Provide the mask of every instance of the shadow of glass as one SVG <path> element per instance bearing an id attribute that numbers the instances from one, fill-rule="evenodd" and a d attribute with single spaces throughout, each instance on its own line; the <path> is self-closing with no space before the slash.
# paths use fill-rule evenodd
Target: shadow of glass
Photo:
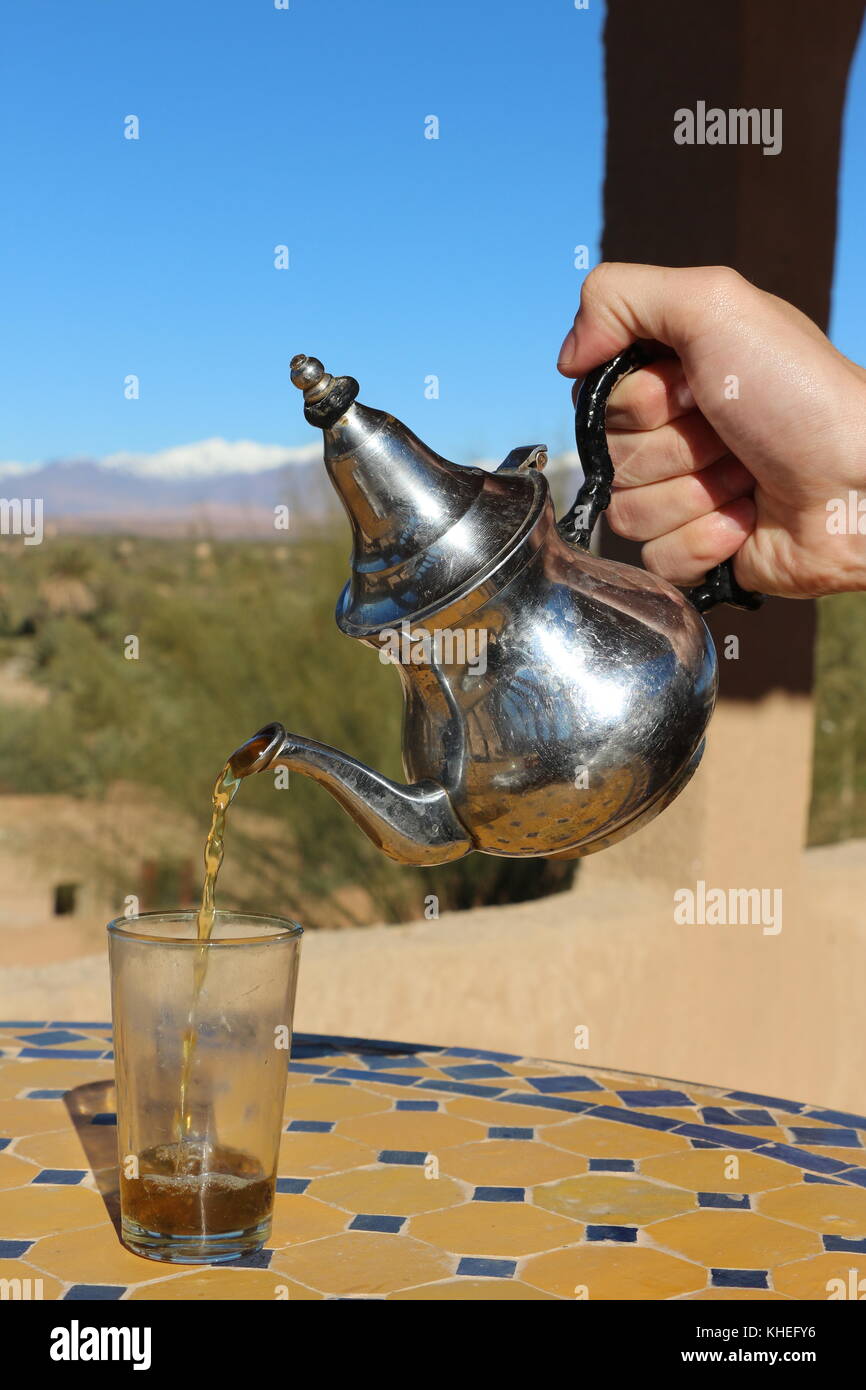
<path id="1" fill-rule="evenodd" d="M 86 1083 L 73 1088 L 64 1095 L 64 1102 L 94 1177 L 96 1187 L 103 1199 L 110 1219 L 120 1235 L 119 1172 L 118 1168 L 115 1087 L 113 1080 Z"/>

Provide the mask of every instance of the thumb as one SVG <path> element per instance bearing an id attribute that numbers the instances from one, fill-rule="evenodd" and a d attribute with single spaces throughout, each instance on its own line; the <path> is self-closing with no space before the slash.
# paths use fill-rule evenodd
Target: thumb
<path id="1" fill-rule="evenodd" d="M 583 281 L 579 311 L 560 351 L 558 369 L 566 377 L 579 378 L 640 338 L 656 340 L 678 352 L 693 334 L 705 301 L 708 272 L 701 268 L 672 268 L 626 263 L 608 262 L 595 267 Z"/>

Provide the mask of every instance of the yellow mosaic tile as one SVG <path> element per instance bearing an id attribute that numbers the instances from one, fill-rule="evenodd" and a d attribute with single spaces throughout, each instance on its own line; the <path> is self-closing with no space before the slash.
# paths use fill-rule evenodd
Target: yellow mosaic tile
<path id="1" fill-rule="evenodd" d="M 340 1134 L 366 1143 L 378 1152 L 383 1149 L 404 1150 L 436 1154 L 455 1145 L 463 1145 L 486 1134 L 483 1125 L 441 1112 L 423 1112 L 393 1111 L 389 1113 L 342 1121 L 337 1127 Z"/>
<path id="2" fill-rule="evenodd" d="M 271 1270 L 210 1268 L 192 1273 L 186 1273 L 174 1278 L 140 1286 L 129 1295 L 130 1301 L 198 1301 L 202 1300 L 231 1301 L 271 1300 L 292 1302 L 321 1300 L 323 1296 Z"/>
<path id="3" fill-rule="evenodd" d="M 309 1185 L 308 1193 L 354 1214 L 374 1213 L 384 1215 L 407 1216 L 438 1210 L 464 1201 L 463 1189 L 448 1177 L 427 1178 L 423 1168 L 412 1166 L 388 1165 L 317 1179 Z"/>
<path id="4" fill-rule="evenodd" d="M 704 1149 L 690 1150 L 681 1154 L 643 1160 L 641 1164 L 641 1174 L 695 1191 L 729 1193 L 756 1193 L 802 1182 L 802 1175 L 798 1169 L 784 1162 L 743 1151 Z M 726 1162 L 732 1154 L 736 1157 L 738 1177 L 728 1177 L 727 1173 L 735 1170 Z"/>
<path id="5" fill-rule="evenodd" d="M 80 1186 L 31 1185 L 0 1193 L 0 1230 L 5 1239 L 33 1239 L 53 1233 L 94 1225 L 107 1219 L 105 1205 L 98 1193 Z"/>
<path id="6" fill-rule="evenodd" d="M 521 1256 L 580 1240 L 584 1230 L 580 1224 L 523 1202 L 499 1202 L 477 1201 L 461 1207 L 414 1217 L 409 1224 L 411 1235 L 459 1255 Z"/>
<path id="7" fill-rule="evenodd" d="M 823 1253 L 812 1260 L 798 1261 L 778 1267 L 774 1270 L 773 1281 L 776 1290 L 794 1299 L 811 1300 L 828 1300 L 832 1297 L 841 1301 L 866 1301 L 866 1254 Z"/>
<path id="8" fill-rule="evenodd" d="M 278 1194 L 275 1200 L 272 1232 L 267 1244 L 272 1247 L 279 1247 L 331 1235 L 344 1229 L 348 1220 L 345 1212 L 337 1210 L 307 1194 Z"/>
<path id="9" fill-rule="evenodd" d="M 820 1154 L 829 1158 L 837 1159 L 848 1165 L 858 1167 L 866 1167 L 866 1152 L 861 1148 L 828 1147 L 822 1144 L 819 1150 Z"/>
<path id="10" fill-rule="evenodd" d="M 564 1298 L 598 1300 L 656 1300 L 672 1298 L 705 1287 L 708 1275 L 705 1268 L 661 1252 L 636 1246 L 583 1246 L 542 1255 L 526 1262 L 519 1276 L 529 1284 Z"/>
<path id="11" fill-rule="evenodd" d="M 21 1091 L 33 1089 L 62 1089 L 66 1091 L 96 1080 L 113 1078 L 114 1063 L 110 1060 L 95 1059 L 83 1061 L 33 1058 L 11 1063 L 20 1069 L 21 1083 L 16 1089 L 16 1095 Z M 52 1102 L 38 1102 L 43 1105 Z"/>
<path id="12" fill-rule="evenodd" d="M 526 1301 L 550 1300 L 555 1296 L 514 1279 L 481 1279 L 462 1277 L 457 1279 L 437 1284 L 430 1284 L 388 1295 L 388 1300 L 405 1301 Z"/>
<path id="13" fill-rule="evenodd" d="M 474 1185 L 531 1186 L 563 1177 L 576 1175 L 586 1171 L 588 1164 L 586 1159 L 577 1155 L 563 1152 L 539 1141 L 521 1140 L 488 1140 L 481 1143 L 467 1144 L 442 1154 L 439 1169 Z"/>
<path id="14" fill-rule="evenodd" d="M 687 1139 L 682 1136 L 586 1116 L 567 1122 L 546 1135 L 547 1142 L 575 1153 L 593 1157 L 636 1159 L 687 1151 L 693 1152 Z"/>
<path id="15" fill-rule="evenodd" d="M 697 1206 L 694 1193 L 645 1181 L 636 1175 L 589 1174 L 540 1187 L 535 1192 L 535 1204 L 589 1224 L 640 1226 L 692 1210 Z"/>
<path id="16" fill-rule="evenodd" d="M 30 1183 L 40 1168 L 22 1157 L 17 1157 L 3 1150 L 0 1154 L 0 1190 L 20 1187 L 25 1184 Z"/>
<path id="17" fill-rule="evenodd" d="M 11 1061 L 0 1063 L 0 1101 L 13 1099 L 27 1086 L 22 1081 L 21 1065 Z"/>
<path id="18" fill-rule="evenodd" d="M 461 1096 L 447 1099 L 446 1107 L 449 1113 L 471 1119 L 476 1119 L 486 1124 L 528 1126 L 536 1129 L 553 1125 L 561 1125 L 566 1117 L 562 1111 L 547 1109 L 541 1106 L 528 1106 L 517 1103 L 499 1101 L 493 1102 L 479 1098 Z"/>
<path id="19" fill-rule="evenodd" d="M 89 1167 L 88 1157 L 76 1130 L 72 1128 L 59 1130 L 32 1136 L 19 1140 L 16 1146 L 16 1153 L 32 1160 L 41 1168 L 71 1168 L 80 1169 Z M 114 1133 L 112 1129 L 110 1141 L 114 1150 Z"/>
<path id="20" fill-rule="evenodd" d="M 370 1081 L 366 1079 L 351 1083 L 366 1094 L 385 1097 L 391 1101 L 408 1098 L 405 1086 L 393 1085 L 386 1082 Z M 418 1095 L 426 1095 L 423 1091 Z"/>
<path id="21" fill-rule="evenodd" d="M 8 1297 L 19 1297 L 24 1300 L 43 1301 L 53 1301 L 59 1299 L 64 1287 L 59 1281 L 40 1271 L 22 1259 L 0 1259 L 0 1281 L 21 1281 L 20 1285 L 11 1284 Z"/>
<path id="22" fill-rule="evenodd" d="M 646 1233 L 656 1245 L 683 1255 L 712 1267 L 768 1269 L 801 1256 L 820 1253 L 822 1247 L 820 1238 L 814 1233 L 775 1221 L 751 1211 L 739 1211 L 706 1209 L 648 1226 Z"/>
<path id="23" fill-rule="evenodd" d="M 712 1288 L 683 1296 L 683 1301 L 789 1301 L 785 1295 L 770 1290 L 758 1289 Z"/>
<path id="24" fill-rule="evenodd" d="M 80 1230 L 69 1230 L 40 1239 L 28 1252 L 28 1262 L 66 1282 L 114 1285 L 132 1285 L 154 1278 L 154 1271 L 161 1269 L 157 1263 L 132 1254 L 121 1244 L 113 1224 L 106 1217 L 101 1225 Z M 179 1271 L 183 1266 L 164 1266 Z M 90 1195 L 100 1202 L 95 1193 Z"/>
<path id="25" fill-rule="evenodd" d="M 301 1280 L 307 1285 L 324 1293 L 345 1297 L 383 1295 L 424 1283 L 436 1281 L 454 1273 L 454 1258 L 411 1237 L 355 1231 L 274 1253 L 270 1268 Z"/>
<path id="26" fill-rule="evenodd" d="M 376 1156 L 370 1147 L 333 1133 L 299 1133 L 283 1134 L 280 1145 L 278 1168 L 279 1175 L 294 1177 L 314 1177 L 327 1173 L 343 1171 L 374 1162 Z"/>
<path id="27" fill-rule="evenodd" d="M 13 1137 L 60 1129 L 69 1123 L 69 1112 L 62 1101 L 18 1100 L 0 1102 L 0 1136 Z"/>
<path id="28" fill-rule="evenodd" d="M 330 1120 L 345 1117 L 370 1115 L 389 1110 L 389 1100 L 350 1086 L 336 1086 L 307 1084 L 294 1087 L 287 1091 L 285 1110 L 286 1119 Z"/>
<path id="29" fill-rule="evenodd" d="M 754 1204 L 762 1214 L 809 1228 L 817 1232 L 861 1239 L 866 1237 L 866 1189 L 859 1187 L 823 1184 L 812 1184 L 782 1189 L 761 1195 Z"/>

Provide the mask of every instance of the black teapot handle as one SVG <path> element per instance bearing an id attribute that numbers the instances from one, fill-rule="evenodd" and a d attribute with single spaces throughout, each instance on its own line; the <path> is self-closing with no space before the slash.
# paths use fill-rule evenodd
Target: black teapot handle
<path id="1" fill-rule="evenodd" d="M 655 359 L 643 343 L 635 343 L 588 374 L 581 385 L 576 404 L 575 429 L 578 452 L 584 475 L 584 482 L 572 507 L 559 524 L 560 533 L 571 543 L 587 550 L 596 521 L 610 503 L 614 472 L 606 439 L 605 418 L 608 397 L 619 381 L 632 372 L 648 365 Z M 732 558 L 708 571 L 702 584 L 685 592 L 700 613 L 722 603 L 746 610 L 755 610 L 762 605 L 763 595 L 744 591 L 734 579 Z"/>

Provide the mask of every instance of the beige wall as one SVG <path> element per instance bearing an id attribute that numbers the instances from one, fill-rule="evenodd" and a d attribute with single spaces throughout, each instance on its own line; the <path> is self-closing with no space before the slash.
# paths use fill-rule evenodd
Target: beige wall
<path id="1" fill-rule="evenodd" d="M 801 851 L 810 781 L 811 702 L 775 694 L 756 704 L 723 703 L 713 721 L 705 762 L 679 800 L 639 835 L 583 862 L 574 891 L 534 903 L 457 914 L 404 926 L 309 934 L 304 945 L 297 1020 L 299 1029 L 485 1047 L 717 1084 L 866 1111 L 866 1034 L 862 1027 L 862 995 L 866 969 L 866 841 Z M 86 957 L 47 966 L 14 965 L 0 975 L 0 1013 L 7 1016 L 108 1017 L 106 962 L 95 940 Z M 710 887 L 782 889 L 782 931 L 765 935 L 760 925 L 679 925 L 674 919 L 674 893 L 703 878 Z M 589 1027 L 589 1050 L 574 1051 L 575 1028 Z"/>

